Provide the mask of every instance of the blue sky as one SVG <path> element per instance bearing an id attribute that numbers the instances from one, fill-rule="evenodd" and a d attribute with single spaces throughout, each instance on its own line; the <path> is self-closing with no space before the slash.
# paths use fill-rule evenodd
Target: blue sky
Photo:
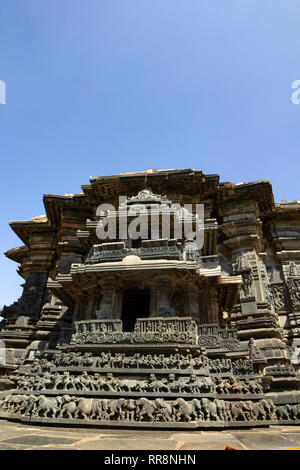
<path id="1" fill-rule="evenodd" d="M 268 177 L 272 183 L 276 201 L 299 199 L 300 105 L 291 103 L 292 82 L 300 78 L 300 1 L 225 0 L 3 0 L 0 4 L 0 79 L 6 83 L 6 105 L 0 104 L 0 138 L 1 177 L 0 193 L 0 252 L 21 244 L 8 225 L 8 220 L 20 220 L 43 214 L 42 193 L 72 193 L 81 191 L 81 184 L 88 183 L 89 177 L 150 168 L 196 168 L 208 173 L 219 173 L 222 181 L 253 181 Z M 16 264 L 0 254 L 0 305 L 12 303 L 21 293 L 20 285 L 23 281 L 16 273 Z"/>

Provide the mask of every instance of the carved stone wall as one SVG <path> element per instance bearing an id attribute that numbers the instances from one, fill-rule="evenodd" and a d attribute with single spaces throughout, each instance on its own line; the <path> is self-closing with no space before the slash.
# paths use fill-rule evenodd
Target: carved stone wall
<path id="1" fill-rule="evenodd" d="M 13 393 L 1 402 L 2 416 L 15 416 L 22 420 L 111 423 L 134 425 L 200 427 L 258 425 L 274 422 L 297 422 L 299 402 L 300 298 L 300 203 L 274 203 L 271 185 L 266 181 L 237 184 L 219 182 L 219 175 L 207 175 L 195 170 L 152 170 L 133 174 L 94 178 L 77 194 L 43 196 L 46 215 L 28 221 L 12 222 L 11 226 L 25 245 L 8 251 L 7 256 L 19 264 L 18 271 L 25 279 L 22 297 L 13 308 L 4 310 L 10 321 L 1 329 L 0 337 L 13 352 L 17 369 L 5 370 Z M 104 202 L 117 206 L 121 195 L 127 195 L 117 211 L 117 218 L 129 223 L 140 209 L 148 211 L 155 209 L 159 215 L 155 236 L 150 239 L 133 240 L 116 234 L 116 239 L 104 244 L 97 236 L 97 227 L 106 214 L 98 214 L 97 207 Z M 122 331 L 124 291 L 148 290 L 150 297 L 149 316 L 138 320 L 133 331 Z M 196 247 L 189 234 L 174 236 L 175 219 L 190 220 L 195 228 L 197 220 L 195 210 L 196 204 L 204 204 L 203 247 Z M 162 215 L 170 215 L 172 234 L 163 237 L 159 230 L 165 228 Z M 182 207 L 185 203 L 193 205 L 192 214 Z M 45 352 L 40 356 L 35 354 L 38 347 Z"/>

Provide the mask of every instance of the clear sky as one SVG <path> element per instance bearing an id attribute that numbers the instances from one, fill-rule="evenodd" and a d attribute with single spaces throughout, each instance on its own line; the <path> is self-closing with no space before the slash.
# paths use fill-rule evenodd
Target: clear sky
<path id="1" fill-rule="evenodd" d="M 300 79 L 300 2 L 290 0 L 62 0 L 2 0 L 0 4 L 0 80 L 6 84 L 6 104 L 0 104 L 0 136 L 1 180 L 0 191 L 1 217 L 0 244 L 1 252 L 21 244 L 8 225 L 9 220 L 25 220 L 45 213 L 42 201 L 43 193 L 63 194 L 81 192 L 81 184 L 89 183 L 89 177 L 155 168 L 194 168 L 209 173 L 219 173 L 221 181 L 243 182 L 268 177 L 273 185 L 275 199 L 299 200 L 300 105 L 291 103 L 292 82 Z M 0 306 L 13 302 L 21 293 L 22 278 L 16 274 L 16 264 L 0 254 Z"/>

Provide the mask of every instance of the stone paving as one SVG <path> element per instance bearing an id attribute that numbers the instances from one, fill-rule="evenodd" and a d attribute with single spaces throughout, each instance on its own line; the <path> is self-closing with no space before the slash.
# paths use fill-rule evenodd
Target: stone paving
<path id="1" fill-rule="evenodd" d="M 126 450 L 164 450 L 175 451 L 198 450 L 224 450 L 227 445 L 238 450 L 258 450 L 291 449 L 300 450 L 300 426 L 273 426 L 267 428 L 240 430 L 212 431 L 152 430 L 110 429 L 67 428 L 55 427 L 43 427 L 26 425 L 0 420 L 0 450 L 109 450 L 113 451 Z"/>

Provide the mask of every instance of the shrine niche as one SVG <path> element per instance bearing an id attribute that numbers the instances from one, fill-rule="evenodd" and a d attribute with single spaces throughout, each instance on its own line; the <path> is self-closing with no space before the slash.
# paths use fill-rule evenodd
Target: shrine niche
<path id="1" fill-rule="evenodd" d="M 82 193 L 64 195 L 44 195 L 45 216 L 9 224 L 25 245 L 7 251 L 5 255 L 19 264 L 18 272 L 24 278 L 23 293 L 18 301 L 2 310 L 7 322 L 1 326 L 0 338 L 9 353 L 0 368 L 0 417 L 30 423 L 109 427 L 117 426 L 201 429 L 255 427 L 279 424 L 300 424 L 299 353 L 295 348 L 300 332 L 300 203 L 274 203 L 271 185 L 266 181 L 238 184 L 219 182 L 219 175 L 205 175 L 200 171 L 188 170 L 149 170 L 144 172 L 92 178 L 89 184 L 82 186 Z"/>

